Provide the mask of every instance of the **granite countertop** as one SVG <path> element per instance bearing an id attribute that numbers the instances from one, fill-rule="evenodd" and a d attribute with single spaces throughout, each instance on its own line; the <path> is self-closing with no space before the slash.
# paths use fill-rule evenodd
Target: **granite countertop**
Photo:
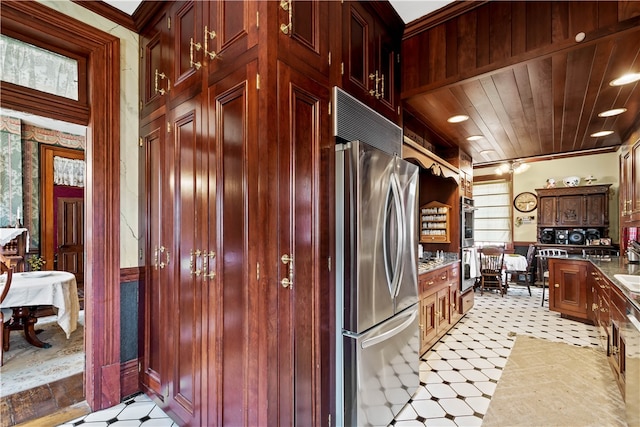
<path id="1" fill-rule="evenodd" d="M 617 279 L 615 278 L 615 274 L 619 274 L 640 275 L 640 264 L 629 263 L 625 257 L 618 256 L 614 256 L 602 258 L 592 257 L 585 257 L 581 255 L 569 255 L 568 258 L 573 259 L 589 261 L 605 276 L 615 285 L 619 288 L 629 301 L 634 305 L 636 309 L 640 310 L 640 293 L 633 292 Z"/>
<path id="2" fill-rule="evenodd" d="M 446 267 L 459 262 L 459 259 L 455 259 L 451 258 L 452 259 L 445 259 L 441 261 L 437 262 L 431 261 L 425 262 L 419 260 L 418 265 L 418 275 L 426 274 L 444 267 Z"/>

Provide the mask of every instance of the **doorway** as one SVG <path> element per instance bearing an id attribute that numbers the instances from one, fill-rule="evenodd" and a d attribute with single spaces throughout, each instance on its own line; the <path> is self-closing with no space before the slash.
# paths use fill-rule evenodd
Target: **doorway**
<path id="1" fill-rule="evenodd" d="M 87 126 L 87 185 L 85 189 L 85 251 L 86 255 L 85 282 L 86 327 L 85 333 L 86 369 L 85 381 L 86 399 L 92 410 L 107 408 L 117 404 L 121 400 L 120 375 L 120 101 L 120 75 L 120 39 L 37 2 L 2 2 L 2 34 L 8 33 L 76 58 L 82 67 L 78 101 L 68 100 L 24 87 L 2 82 L 3 95 L 0 101 L 0 106 L 19 111 L 27 111 L 37 115 Z"/>

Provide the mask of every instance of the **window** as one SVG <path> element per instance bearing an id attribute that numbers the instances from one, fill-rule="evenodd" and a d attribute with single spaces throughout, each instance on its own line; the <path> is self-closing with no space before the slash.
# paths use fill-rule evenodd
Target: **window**
<path id="1" fill-rule="evenodd" d="M 474 232 L 475 242 L 477 246 L 493 244 L 503 245 L 512 241 L 512 222 L 511 193 L 510 182 L 504 179 L 474 183 L 474 202 L 476 209 L 474 217 Z"/>
<path id="2" fill-rule="evenodd" d="M 0 76 L 1 80 L 18 85 L 78 101 L 78 61 L 24 42 L 6 36 L 0 35 Z"/>

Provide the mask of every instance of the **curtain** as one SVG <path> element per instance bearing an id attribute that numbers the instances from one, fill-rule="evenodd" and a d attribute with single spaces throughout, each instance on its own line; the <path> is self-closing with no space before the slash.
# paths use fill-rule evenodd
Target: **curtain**
<path id="1" fill-rule="evenodd" d="M 18 119 L 0 116 L 0 227 L 15 226 L 18 220 L 22 223 L 23 196 L 22 175 L 22 160 L 21 127 L 21 121 Z"/>
<path id="2" fill-rule="evenodd" d="M 510 184 L 507 180 L 499 180 L 497 181 L 479 182 L 474 184 L 474 201 L 476 209 L 474 216 L 474 236 L 476 244 L 494 244 L 498 243 L 503 244 L 512 241 L 512 216 Z"/>
<path id="3" fill-rule="evenodd" d="M 76 60 L 26 43 L 1 34 L 0 39 L 0 75 L 4 81 L 75 100 L 78 100 L 78 65 Z"/>
<path id="4" fill-rule="evenodd" d="M 84 187 L 85 183 L 85 161 L 83 160 L 72 159 L 56 156 L 54 156 L 54 184 L 58 185 L 80 187 Z"/>

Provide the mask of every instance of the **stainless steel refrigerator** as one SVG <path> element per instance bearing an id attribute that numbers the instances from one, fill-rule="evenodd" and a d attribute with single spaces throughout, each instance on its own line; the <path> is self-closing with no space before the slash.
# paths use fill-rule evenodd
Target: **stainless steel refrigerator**
<path id="1" fill-rule="evenodd" d="M 337 426 L 388 425 L 412 396 L 419 384 L 419 310 L 417 280 L 417 245 L 416 226 L 418 167 L 399 158 L 359 141 L 336 145 L 336 240 L 337 248 L 336 313 L 339 336 L 336 340 Z"/>

